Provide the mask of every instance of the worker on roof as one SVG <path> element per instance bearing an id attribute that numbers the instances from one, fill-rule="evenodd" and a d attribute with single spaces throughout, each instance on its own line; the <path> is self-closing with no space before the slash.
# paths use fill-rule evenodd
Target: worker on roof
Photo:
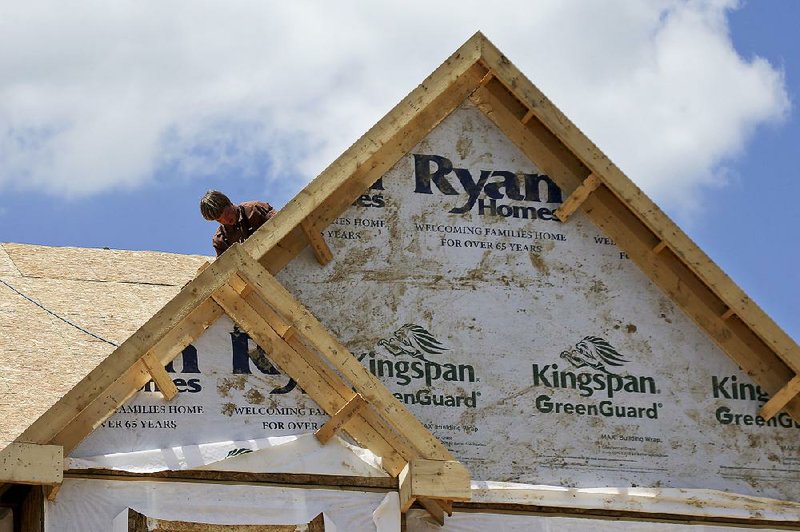
<path id="1" fill-rule="evenodd" d="M 206 220 L 219 222 L 220 226 L 212 238 L 212 243 L 218 257 L 235 242 L 243 242 L 261 226 L 275 215 L 275 209 L 265 202 L 249 201 L 243 202 L 237 205 L 232 203 L 226 195 L 216 190 L 208 190 L 200 200 L 200 212 Z"/>

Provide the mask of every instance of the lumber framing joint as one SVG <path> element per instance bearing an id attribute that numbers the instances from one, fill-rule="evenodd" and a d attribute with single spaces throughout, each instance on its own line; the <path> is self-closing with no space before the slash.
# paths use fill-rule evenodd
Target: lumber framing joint
<path id="1" fill-rule="evenodd" d="M 800 374 L 793 378 L 784 386 L 770 398 L 768 402 L 763 405 L 759 411 L 759 415 L 767 421 L 773 417 L 789 403 L 793 399 L 800 393 Z"/>
<path id="2" fill-rule="evenodd" d="M 555 212 L 555 214 L 561 222 L 566 222 L 573 213 L 584 203 L 591 193 L 595 191 L 602 183 L 600 179 L 596 174 L 591 173 L 563 203 Z"/>
<path id="3" fill-rule="evenodd" d="M 64 455 L 62 446 L 56 445 L 43 445 L 27 443 L 15 443 L 7 444 L 0 452 L 0 484 L 9 483 L 40 485 L 48 485 L 59 484 L 63 481 Z"/>
<path id="4" fill-rule="evenodd" d="M 314 435 L 321 444 L 326 444 L 340 428 L 344 426 L 353 416 L 359 414 L 360 411 L 367 406 L 367 403 L 360 394 L 355 394 L 352 398 L 327 421 Z"/>
<path id="5" fill-rule="evenodd" d="M 303 232 L 319 264 L 323 266 L 329 263 L 333 258 L 333 254 L 320 232 L 313 225 L 307 217 L 300 224 Z"/>
<path id="6" fill-rule="evenodd" d="M 158 360 L 150 350 L 140 360 L 167 401 L 171 401 L 179 393 L 176 386 L 162 364 Z"/>
<path id="7" fill-rule="evenodd" d="M 448 514 L 452 513 L 452 501 L 470 501 L 471 495 L 470 476 L 468 470 L 460 462 L 449 460 L 436 460 L 416 459 L 409 462 L 398 477 L 401 512 L 406 513 L 415 501 L 421 504 L 441 526 L 444 521 L 444 513 L 446 508 Z"/>

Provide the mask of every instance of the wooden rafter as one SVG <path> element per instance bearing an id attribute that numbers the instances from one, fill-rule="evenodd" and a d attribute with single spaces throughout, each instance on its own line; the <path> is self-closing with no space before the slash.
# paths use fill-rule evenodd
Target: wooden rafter
<path id="1" fill-rule="evenodd" d="M 445 446 L 423 426 L 421 422 L 400 403 L 378 379 L 374 376 L 306 309 L 273 277 L 243 250 L 239 250 L 239 273 L 261 297 L 272 302 L 284 312 L 298 330 L 302 330 L 305 336 L 319 349 L 322 356 L 332 367 L 346 378 L 357 392 L 362 394 L 367 401 L 399 432 L 406 435 L 411 442 L 416 446 L 422 457 L 430 459 L 453 460 L 452 456 Z"/>
<path id="2" fill-rule="evenodd" d="M 298 353 L 231 288 L 222 286 L 213 296 L 229 316 L 244 329 L 253 340 L 270 354 L 270 359 L 285 373 L 295 379 L 300 387 L 304 389 L 314 401 L 330 415 L 334 414 L 346 404 L 355 394 L 348 390 L 349 395 L 341 395 L 347 389 L 346 385 L 334 386 Z M 389 473 L 395 475 L 400 471 L 407 460 L 381 435 L 362 418 L 350 420 L 351 436 L 360 444 L 370 449 L 383 458 L 383 464 Z"/>
<path id="3" fill-rule="evenodd" d="M 52 438 L 52 442 L 63 446 L 68 453 L 149 381 L 152 377 L 150 371 L 140 359 L 124 371 L 104 390 L 84 407 L 79 414 L 75 417 Z M 200 304 L 172 329 L 165 334 L 148 352 L 159 362 L 162 367 L 171 361 L 188 345 L 197 338 L 223 314 L 222 310 L 213 300 L 206 300 Z"/>
<path id="4" fill-rule="evenodd" d="M 655 249 L 658 243 L 664 241 L 661 235 L 656 234 L 610 189 L 602 186 L 584 200 L 583 208 L 589 218 L 620 246 L 639 267 L 679 306 L 738 364 L 763 388 L 774 394 L 796 373 L 741 320 L 722 318 L 729 306 L 685 264 L 665 247 L 660 250 Z M 519 119 L 530 110 L 504 84 L 493 83 L 475 91 L 470 98 L 512 141 L 563 189 L 575 191 L 592 172 L 587 163 L 577 156 L 551 131 L 536 118 L 523 125 Z M 800 399 L 794 399 L 786 408 L 796 419 L 800 419 Z"/>
<path id="5" fill-rule="evenodd" d="M 136 365 L 144 367 L 139 361 L 143 354 L 150 350 L 192 313 L 221 285 L 225 283 L 232 272 L 231 266 L 236 262 L 233 256 L 228 257 L 222 256 L 183 287 L 181 291 L 73 388 L 27 429 L 20 438 L 25 441 L 47 443 L 51 441 L 91 405 L 100 402 L 110 406 L 116 399 L 110 401 L 104 395 L 122 375 Z M 89 428 L 80 439 L 90 432 L 96 425 L 83 419 Z M 103 406 L 100 410 L 109 415 L 114 409 Z"/>

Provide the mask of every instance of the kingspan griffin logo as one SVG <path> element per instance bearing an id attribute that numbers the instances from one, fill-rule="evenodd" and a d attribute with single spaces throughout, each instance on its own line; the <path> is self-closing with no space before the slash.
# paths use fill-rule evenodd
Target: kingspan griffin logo
<path id="1" fill-rule="evenodd" d="M 619 367 L 629 361 L 622 357 L 614 347 L 605 339 L 595 336 L 586 336 L 582 340 L 575 344 L 575 349 L 562 351 L 560 357 L 570 362 L 575 368 L 590 367 L 596 370 L 604 372 L 611 375 L 617 375 L 617 373 L 608 370 L 607 366 Z"/>
<path id="2" fill-rule="evenodd" d="M 377 342 L 374 350 L 358 355 L 358 359 L 366 366 L 373 375 L 386 381 L 393 381 L 398 385 L 404 387 L 417 384 L 425 386 L 411 393 L 395 393 L 394 396 L 408 404 L 415 404 L 441 406 L 465 406 L 474 409 L 479 392 L 463 393 L 456 395 L 434 394 L 431 389 L 440 382 L 472 383 L 477 381 L 473 365 L 436 361 L 435 358 L 450 350 L 422 325 L 407 323 L 398 328 L 389 336 L 381 339 Z"/>
<path id="3" fill-rule="evenodd" d="M 655 402 L 645 405 L 618 404 L 616 397 L 621 394 L 628 395 L 660 395 L 654 376 L 621 375 L 614 371 L 628 362 L 606 339 L 596 336 L 590 335 L 577 342 L 574 349 L 562 351 L 559 357 L 566 360 L 573 366 L 572 370 L 559 369 L 558 364 L 532 365 L 534 386 L 548 388 L 550 392 L 538 395 L 535 400 L 535 406 L 540 413 L 559 413 L 578 415 L 629 418 L 641 418 L 657 419 L 662 403 Z M 548 394 L 554 393 L 556 389 L 577 391 L 582 398 L 591 398 L 596 395 L 606 396 L 605 400 L 586 402 L 557 401 Z M 587 368 L 594 371 L 574 371 Z"/>
<path id="4" fill-rule="evenodd" d="M 405 324 L 394 332 L 391 337 L 379 340 L 378 345 L 383 347 L 388 351 L 395 356 L 407 355 L 408 356 L 431 362 L 425 355 L 438 355 L 448 350 L 427 330 L 423 327 L 415 324 Z"/>

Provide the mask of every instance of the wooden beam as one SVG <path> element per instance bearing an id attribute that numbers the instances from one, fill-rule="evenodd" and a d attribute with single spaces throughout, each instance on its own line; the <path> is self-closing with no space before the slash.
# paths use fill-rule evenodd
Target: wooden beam
<path id="1" fill-rule="evenodd" d="M 767 420 L 773 417 L 781 410 L 796 396 L 800 393 L 800 374 L 791 379 L 788 383 L 772 396 L 768 402 L 763 405 L 759 411 L 760 416 Z"/>
<path id="2" fill-rule="evenodd" d="M 234 288 L 273 329 L 285 340 L 287 340 L 296 334 L 296 329 L 286 322 L 284 318 L 258 295 L 254 293 L 252 288 L 238 275 L 233 275 L 229 281 L 229 285 Z"/>
<path id="3" fill-rule="evenodd" d="M 153 377 L 140 359 L 126 370 L 100 395 L 85 408 L 52 438 L 52 443 L 62 445 L 68 454 L 81 441 L 148 382 Z M 168 363 L 178 355 L 188 345 L 197 338 L 223 314 L 222 309 L 213 301 L 209 299 L 199 305 L 175 327 L 166 334 L 149 352 L 163 365 Z"/>
<path id="4" fill-rule="evenodd" d="M 330 415 L 335 414 L 356 394 L 350 390 L 348 396 L 344 396 L 339 392 L 342 388 L 349 390 L 343 383 L 339 388 L 330 385 L 325 378 L 284 340 L 232 288 L 226 286 L 219 289 L 214 295 L 215 300 L 222 306 L 227 314 L 248 333 L 255 342 L 270 354 L 270 359 L 281 368 L 283 372 L 295 379 L 299 386 L 322 408 Z M 382 457 L 382 464 L 389 474 L 396 476 L 407 460 L 378 432 L 362 418 L 352 418 L 345 429 L 357 442 Z"/>
<path id="5" fill-rule="evenodd" d="M 669 242 L 670 248 L 686 267 L 691 271 L 728 306 L 738 308 L 737 315 L 752 333 L 772 349 L 796 374 L 800 374 L 800 346 L 768 316 L 656 205 L 618 168 L 536 87 L 491 43 L 484 39 L 481 46 L 481 59 L 495 74 L 504 86 L 513 88 L 513 97 L 536 113 L 536 120 L 531 120 L 531 124 L 541 125 L 561 146 L 568 146 L 573 157 L 589 168 L 589 172 L 600 172 L 603 176 L 604 185 L 617 197 L 661 240 Z M 547 172 L 564 189 L 564 184 L 551 174 Z"/>
<path id="6" fill-rule="evenodd" d="M 596 190 L 602 183 L 597 174 L 590 174 L 583 182 L 562 204 L 554 213 L 562 222 L 566 222 L 571 215 L 579 208 L 592 192 Z"/>
<path id="7" fill-rule="evenodd" d="M 320 265 L 327 265 L 333 258 L 333 254 L 326 242 L 320 231 L 316 230 L 313 224 L 307 219 L 306 219 L 301 222 L 301 227 L 316 258 Z"/>
<path id="8" fill-rule="evenodd" d="M 421 422 L 400 403 L 377 378 L 370 373 L 341 343 L 270 274 L 245 252 L 241 251 L 237 255 L 240 261 L 239 273 L 255 290 L 263 298 L 282 310 L 292 323 L 319 351 L 326 360 L 349 381 L 357 392 L 362 394 L 372 407 L 379 411 L 383 417 L 411 442 L 424 458 L 444 460 L 453 460 L 452 456 L 445 446 L 423 426 Z"/>
<path id="9" fill-rule="evenodd" d="M 470 500 L 471 494 L 470 474 L 466 467 L 458 461 L 450 461 L 415 459 L 410 463 L 411 489 L 412 496 L 455 501 L 463 501 Z"/>
<path id="10" fill-rule="evenodd" d="M 323 228 L 344 211 L 365 190 L 384 174 L 429 132 L 462 103 L 465 97 L 476 88 L 488 69 L 477 63 L 479 55 L 479 38 L 467 43 L 363 136 L 359 141 L 346 151 L 280 211 L 273 220 L 271 229 L 257 232 L 243 244 L 249 253 L 263 263 L 274 275 L 298 252 L 297 238 L 304 238 L 299 227 L 302 220 L 312 215 L 315 227 Z"/>
<path id="11" fill-rule="evenodd" d="M 424 497 L 418 497 L 416 500 L 427 510 L 436 523 L 440 526 L 444 526 L 444 511 L 437 501 Z"/>
<path id="12" fill-rule="evenodd" d="M 731 308 L 728 308 L 721 316 L 722 321 L 723 320 L 727 320 L 731 318 L 732 316 L 736 314 L 735 310 Z"/>
<path id="13" fill-rule="evenodd" d="M 400 509 L 401 513 L 406 513 L 414 503 L 415 499 L 414 495 L 412 493 L 412 485 L 411 462 L 407 463 L 398 476 L 398 487 L 400 502 Z"/>
<path id="14" fill-rule="evenodd" d="M 666 241 L 660 240 L 653 249 L 653 253 L 658 254 L 662 251 L 668 247 L 668 245 Z"/>
<path id="15" fill-rule="evenodd" d="M 56 445 L 43 445 L 27 443 L 15 443 L 8 443 L 0 452 L 0 483 L 39 484 L 57 484 L 62 482 L 64 465 L 63 454 L 63 447 Z"/>
<path id="16" fill-rule="evenodd" d="M 170 375 L 166 372 L 164 367 L 156 357 L 152 351 L 147 351 L 141 360 L 153 380 L 167 401 L 172 400 L 179 392 Z"/>
<path id="17" fill-rule="evenodd" d="M 337 430 L 338 430 L 363 408 L 367 406 L 366 402 L 360 394 L 357 394 L 351 399 L 326 422 L 320 429 L 316 431 L 315 436 L 324 446 L 333 436 Z"/>
<path id="18" fill-rule="evenodd" d="M 633 214 L 630 208 L 604 186 L 590 196 L 584 203 L 584 210 L 592 221 L 605 231 L 649 277 L 659 287 L 667 294 L 738 364 L 763 388 L 772 394 L 799 372 L 792 372 L 768 346 L 760 341 L 744 324 L 737 330 L 735 320 L 720 320 L 725 304 L 698 278 L 672 253 L 653 253 L 654 246 L 663 239 L 656 235 Z M 562 188 L 575 188 L 589 173 L 586 166 L 548 130 L 535 118 L 525 127 L 518 121 L 524 111 L 522 106 L 518 112 L 510 112 L 501 98 L 511 99 L 510 105 L 520 105 L 511 95 L 499 96 L 484 88 L 475 91 L 471 99 L 519 148 Z M 795 418 L 800 420 L 800 398 L 786 406 Z"/>
<path id="19" fill-rule="evenodd" d="M 110 355 L 68 392 L 25 431 L 21 437 L 24 441 L 41 442 L 49 442 L 86 408 L 101 397 L 107 389 L 112 386 L 122 373 L 136 364 L 143 354 L 151 349 L 208 298 L 213 291 L 226 282 L 235 264 L 235 253 L 231 253 L 228 257 L 221 256 L 182 288 L 180 292 L 157 312 Z M 234 244 L 233 248 L 237 248 L 241 244 Z"/>
<path id="20" fill-rule="evenodd" d="M 354 393 L 349 385 L 344 382 L 343 378 L 324 362 L 320 353 L 307 345 L 295 328 L 291 326 L 258 294 L 248 289 L 245 300 L 286 342 L 311 367 L 345 400 L 352 397 Z M 363 408 L 356 417 L 345 423 L 343 429 L 351 435 L 359 433 L 366 429 L 381 435 L 382 439 L 399 455 L 398 462 L 389 468 L 396 474 L 408 460 L 420 456 L 413 445 L 374 410 L 370 408 Z M 231 284 L 238 292 L 247 285 L 239 276 L 235 275 L 231 279 Z M 370 447 L 376 454 L 385 455 Z M 350 425 L 354 425 L 352 431 Z M 368 427 L 364 426 L 364 421 Z"/>

